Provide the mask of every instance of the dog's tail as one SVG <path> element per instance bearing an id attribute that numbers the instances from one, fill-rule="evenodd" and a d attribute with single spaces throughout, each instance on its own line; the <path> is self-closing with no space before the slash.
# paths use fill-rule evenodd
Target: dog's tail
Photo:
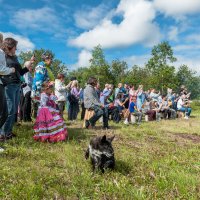
<path id="1" fill-rule="evenodd" d="M 89 147 L 88 147 L 85 153 L 85 158 L 88 159 L 89 157 Z"/>

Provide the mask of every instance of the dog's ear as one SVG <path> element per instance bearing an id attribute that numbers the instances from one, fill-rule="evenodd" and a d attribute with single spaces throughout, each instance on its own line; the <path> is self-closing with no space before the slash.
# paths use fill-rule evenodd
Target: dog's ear
<path id="1" fill-rule="evenodd" d="M 115 137 L 115 135 L 109 138 L 106 139 L 111 143 L 112 143 L 112 142 Z"/>
<path id="2" fill-rule="evenodd" d="M 106 135 L 104 135 L 101 139 L 102 144 L 103 143 L 106 142 Z"/>

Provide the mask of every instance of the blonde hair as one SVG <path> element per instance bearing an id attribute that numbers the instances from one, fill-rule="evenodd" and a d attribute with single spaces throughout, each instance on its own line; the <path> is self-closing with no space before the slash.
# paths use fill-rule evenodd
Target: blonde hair
<path id="1" fill-rule="evenodd" d="M 106 82 L 105 87 L 109 87 L 109 84 L 107 83 Z"/>
<path id="2" fill-rule="evenodd" d="M 143 89 L 143 85 L 139 85 L 138 88 L 139 89 Z"/>
<path id="3" fill-rule="evenodd" d="M 78 81 L 77 80 L 73 80 L 71 85 L 71 89 L 73 87 L 78 87 Z"/>

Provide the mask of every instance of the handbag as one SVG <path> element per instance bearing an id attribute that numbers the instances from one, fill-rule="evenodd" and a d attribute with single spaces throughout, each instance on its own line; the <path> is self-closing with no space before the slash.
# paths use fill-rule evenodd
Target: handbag
<path id="1" fill-rule="evenodd" d="M 68 95 L 68 101 L 71 103 L 77 103 L 78 101 L 79 100 L 75 97 L 76 96 L 70 93 Z"/>

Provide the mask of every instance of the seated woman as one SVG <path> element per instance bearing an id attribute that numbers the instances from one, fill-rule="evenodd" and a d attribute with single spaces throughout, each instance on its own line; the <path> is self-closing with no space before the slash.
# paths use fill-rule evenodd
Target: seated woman
<path id="1" fill-rule="evenodd" d="M 185 119 L 188 119 L 190 116 L 191 112 L 191 108 L 189 106 L 188 102 L 187 102 L 183 100 L 187 97 L 186 96 L 184 93 L 179 99 L 177 103 L 177 110 L 185 113 Z"/>
<path id="2" fill-rule="evenodd" d="M 120 114 L 120 115 L 124 117 L 125 119 L 124 123 L 127 124 L 128 124 L 128 120 L 129 114 L 130 113 L 128 109 L 125 108 L 125 104 L 130 100 L 128 98 L 124 99 L 123 97 L 123 93 L 118 93 L 115 100 L 114 105 L 116 107 L 117 107 Z"/>
<path id="3" fill-rule="evenodd" d="M 168 102 L 166 97 L 164 94 L 162 97 L 162 101 L 160 105 L 160 109 L 161 113 L 163 113 L 164 120 L 165 119 L 175 119 L 176 117 L 176 112 L 175 110 L 171 108 L 172 104 L 173 103 L 169 101 Z"/>
<path id="4" fill-rule="evenodd" d="M 111 84 L 109 84 L 109 92 L 107 96 L 105 96 L 105 100 L 104 104 L 105 106 L 108 110 L 108 116 L 111 116 L 111 120 L 112 120 L 117 123 L 121 120 L 121 116 L 120 116 L 118 108 L 115 106 L 114 105 L 114 92 L 113 85 Z"/>
<path id="5" fill-rule="evenodd" d="M 159 104 L 156 100 L 152 100 L 150 103 L 150 110 L 153 111 L 152 114 L 153 112 L 152 116 L 153 114 L 152 119 L 156 119 L 156 121 L 160 121 L 161 120 L 161 116 L 160 105 Z"/>
<path id="6" fill-rule="evenodd" d="M 155 101 L 151 101 L 150 103 L 149 101 L 149 109 L 148 107 L 145 113 L 147 116 L 148 114 L 148 121 L 152 121 L 156 120 L 156 112 L 155 105 Z"/>
<path id="7" fill-rule="evenodd" d="M 125 108 L 125 104 L 128 103 L 126 102 L 130 100 L 128 98 L 124 99 L 123 96 L 123 94 L 122 93 L 118 93 L 116 97 L 114 103 L 114 107 L 115 105 L 118 109 L 121 115 L 122 113 L 123 115 Z"/>

